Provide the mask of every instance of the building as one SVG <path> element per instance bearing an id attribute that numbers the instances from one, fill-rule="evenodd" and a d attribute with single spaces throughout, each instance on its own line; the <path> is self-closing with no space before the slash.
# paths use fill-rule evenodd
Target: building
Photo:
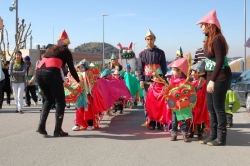
<path id="1" fill-rule="evenodd" d="M 102 64 L 103 61 L 102 54 L 91 54 L 79 52 L 71 52 L 73 57 L 73 60 L 75 65 L 81 61 L 81 60 L 86 59 L 87 62 L 95 64 Z"/>

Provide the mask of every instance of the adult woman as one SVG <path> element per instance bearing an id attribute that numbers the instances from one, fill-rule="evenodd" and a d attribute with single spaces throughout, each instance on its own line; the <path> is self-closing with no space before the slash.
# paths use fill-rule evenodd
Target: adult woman
<path id="1" fill-rule="evenodd" d="M 206 58 L 206 67 L 207 83 L 208 81 L 207 88 L 207 92 L 206 96 L 207 100 L 207 105 L 210 115 L 210 136 L 206 139 L 199 142 L 202 144 L 207 144 L 211 146 L 218 146 L 226 144 L 226 135 L 227 131 L 226 124 L 227 123 L 225 111 L 225 107 L 224 102 L 225 104 L 226 93 L 229 86 L 230 85 L 231 73 L 230 67 L 229 67 L 227 58 L 228 48 L 227 42 L 222 34 L 220 25 L 216 15 L 216 11 L 212 10 L 211 12 L 207 14 L 204 18 L 200 20 L 197 24 L 201 24 L 202 31 L 207 37 L 204 46 L 204 54 Z"/>
<path id="2" fill-rule="evenodd" d="M 23 94 L 25 86 L 25 76 L 27 68 L 27 67 L 24 61 L 23 60 L 21 51 L 18 51 L 15 56 L 14 60 L 10 62 L 9 72 L 13 93 L 15 99 L 16 107 L 16 113 L 18 113 L 22 114 L 23 104 Z"/>
<path id="3" fill-rule="evenodd" d="M 55 124 L 54 137 L 65 136 L 69 135 L 61 129 L 63 120 L 65 108 L 65 97 L 62 77 L 60 69 L 66 64 L 68 65 L 71 74 L 77 82 L 80 82 L 79 78 L 76 71 L 74 67 L 72 55 L 67 46 L 70 44 L 66 31 L 63 31 L 57 42 L 57 45 L 49 48 L 46 51 L 43 58 L 37 67 L 37 72 L 36 70 L 37 78 L 37 82 L 44 94 L 45 100 L 43 107 L 41 111 L 40 120 L 37 131 L 38 132 L 43 135 L 47 135 L 47 132 L 45 128 L 47 118 L 52 105 L 55 101 L 56 105 Z"/>

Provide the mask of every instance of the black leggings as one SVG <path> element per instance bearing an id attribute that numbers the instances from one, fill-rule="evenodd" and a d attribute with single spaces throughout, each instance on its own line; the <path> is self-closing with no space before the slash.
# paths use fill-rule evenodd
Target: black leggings
<path id="1" fill-rule="evenodd" d="M 56 105 L 56 113 L 62 115 L 64 115 L 65 107 L 65 97 L 63 83 L 62 78 L 60 72 L 60 70 L 51 70 L 41 69 L 37 71 L 37 80 L 38 84 L 42 91 L 43 91 L 45 100 L 43 106 L 43 111 L 45 112 L 49 112 L 51 108 L 53 103 L 57 104 Z"/>

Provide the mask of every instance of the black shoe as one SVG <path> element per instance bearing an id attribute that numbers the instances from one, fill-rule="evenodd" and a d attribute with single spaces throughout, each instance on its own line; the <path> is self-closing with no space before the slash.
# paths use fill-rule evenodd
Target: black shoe
<path id="1" fill-rule="evenodd" d="M 153 126 L 149 126 L 149 130 L 155 130 L 155 127 Z"/>
<path id="2" fill-rule="evenodd" d="M 47 135 L 47 132 L 45 128 L 37 127 L 39 128 L 35 131 L 38 132 L 43 135 Z"/>
<path id="3" fill-rule="evenodd" d="M 216 135 L 218 135 L 217 139 L 216 139 L 212 141 L 207 143 L 209 146 L 222 146 L 226 145 L 226 139 L 227 131 L 225 130 L 219 130 L 218 128 L 217 132 L 218 134 Z"/>
<path id="4" fill-rule="evenodd" d="M 199 140 L 203 139 L 203 134 L 198 134 L 197 137 Z"/>
<path id="5" fill-rule="evenodd" d="M 228 123 L 226 127 L 229 128 L 233 127 L 233 125 L 234 124 L 230 123 L 229 124 Z"/>
<path id="6" fill-rule="evenodd" d="M 17 111 L 16 109 L 15 113 L 19 113 L 18 109 Z"/>
<path id="7" fill-rule="evenodd" d="M 208 144 L 206 143 L 211 142 L 215 140 L 217 138 L 214 138 L 210 136 L 206 139 L 198 142 L 201 144 Z"/>
<path id="8" fill-rule="evenodd" d="M 55 114 L 55 118 L 56 122 L 54 133 L 54 137 L 59 137 L 68 136 L 68 133 L 63 131 L 61 128 L 64 116 L 65 115 Z"/>
<path id="9" fill-rule="evenodd" d="M 189 132 L 188 138 L 193 138 L 194 137 L 194 133 L 192 131 L 190 134 Z"/>
<path id="10" fill-rule="evenodd" d="M 40 115 L 40 119 L 38 127 L 36 131 L 37 132 L 38 132 L 43 135 L 47 135 L 47 132 L 45 126 L 46 126 L 46 122 L 49 112 L 45 112 L 41 110 L 39 111 L 41 111 Z"/>
<path id="11" fill-rule="evenodd" d="M 23 112 L 21 111 L 19 111 L 19 114 L 23 114 Z"/>

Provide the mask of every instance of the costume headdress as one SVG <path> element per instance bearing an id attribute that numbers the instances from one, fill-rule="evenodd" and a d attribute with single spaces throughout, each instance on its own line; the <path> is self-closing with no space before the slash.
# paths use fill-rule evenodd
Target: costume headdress
<path id="1" fill-rule="evenodd" d="M 146 40 L 146 37 L 151 36 L 152 36 L 156 37 L 153 32 L 149 29 L 148 30 L 145 37 Z"/>
<path id="2" fill-rule="evenodd" d="M 120 48 L 120 54 L 122 59 L 131 59 L 135 57 L 135 54 L 133 50 L 132 51 L 132 47 L 133 43 L 131 42 L 129 46 L 130 47 L 124 47 L 120 44 L 122 43 L 118 43 L 118 45 Z"/>
<path id="3" fill-rule="evenodd" d="M 64 30 L 58 38 L 57 45 L 60 46 L 65 45 L 69 45 L 70 43 L 70 41 L 68 35 L 65 30 Z"/>
<path id="4" fill-rule="evenodd" d="M 176 52 L 177 57 L 178 56 L 182 56 L 183 54 L 182 48 L 180 47 Z"/>
<path id="5" fill-rule="evenodd" d="M 85 68 L 88 69 L 90 68 L 88 64 L 88 62 L 84 61 L 80 63 L 82 64 L 80 65 L 84 65 Z"/>
<path id="6" fill-rule="evenodd" d="M 110 60 L 117 59 L 118 59 L 116 55 L 112 54 Z"/>
<path id="7" fill-rule="evenodd" d="M 106 76 L 111 74 L 111 71 L 107 69 L 103 70 L 103 72 L 101 74 L 101 78 L 105 77 Z"/>
<path id="8" fill-rule="evenodd" d="M 215 24 L 220 30 L 221 28 L 221 27 L 216 14 L 216 10 L 215 9 L 211 11 L 199 21 L 195 24 L 204 24 L 202 23 Z"/>

